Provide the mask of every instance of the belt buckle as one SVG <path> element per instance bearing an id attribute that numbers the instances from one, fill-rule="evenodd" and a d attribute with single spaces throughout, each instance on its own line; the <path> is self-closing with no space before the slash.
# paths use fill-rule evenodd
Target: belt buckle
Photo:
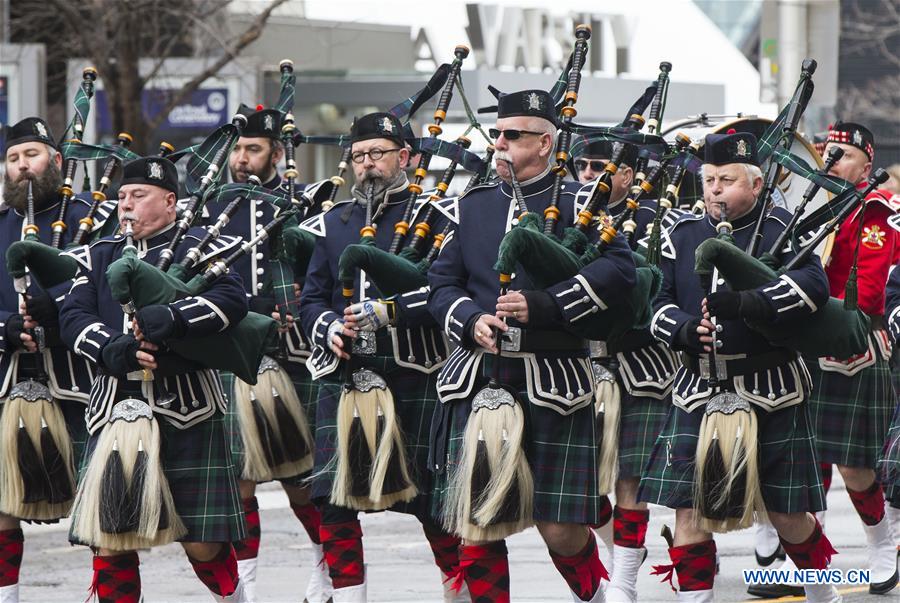
<path id="1" fill-rule="evenodd" d="M 728 379 L 727 362 L 723 359 L 717 357 L 715 362 L 716 372 L 716 379 Z M 702 378 L 707 379 L 711 378 L 711 364 L 708 357 L 699 357 L 699 364 L 700 374 Z"/>
<path id="2" fill-rule="evenodd" d="M 352 349 L 352 353 L 357 355 L 370 356 L 375 356 L 377 348 L 376 339 L 376 334 L 371 331 L 357 331 L 357 337 L 353 340 Z"/>
<path id="3" fill-rule="evenodd" d="M 589 343 L 589 352 L 591 358 L 605 358 L 609 356 L 608 349 L 606 341 L 598 341 L 591 340 Z"/>
<path id="4" fill-rule="evenodd" d="M 522 329 L 519 327 L 510 327 L 506 332 L 501 334 L 501 350 L 509 352 L 518 352 L 521 350 L 522 334 Z"/>

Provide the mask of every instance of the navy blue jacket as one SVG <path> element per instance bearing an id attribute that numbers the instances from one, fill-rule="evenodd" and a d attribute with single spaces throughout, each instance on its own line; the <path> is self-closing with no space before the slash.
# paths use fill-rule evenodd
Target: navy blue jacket
<path id="1" fill-rule="evenodd" d="M 48 386 L 55 397 L 76 400 L 87 403 L 93 372 L 89 364 L 76 357 L 63 345 L 49 347 L 43 354 L 43 366 L 49 380 Z M 8 319 L 19 312 L 20 297 L 15 290 L 13 280 L 6 269 L 0 271 L 0 398 L 6 397 L 10 387 L 22 378 L 19 359 L 23 356 L 34 356 L 23 351 L 25 349 L 5 342 L 5 326 Z M 9 245 L 24 238 L 24 214 L 5 206 L 0 212 L 0 249 L 3 259 Z M 87 216 L 91 203 L 89 199 L 78 196 L 70 202 L 65 219 L 67 226 L 62 238 L 63 246 L 67 245 L 78 230 L 79 220 Z M 58 219 L 60 201 L 56 199 L 51 205 L 35 213 L 35 222 L 39 229 L 38 235 L 41 241 L 49 245 L 52 239 L 52 223 Z M 115 204 L 108 202 L 101 205 L 95 217 L 94 231 L 99 230 Z M 56 299 L 65 293 L 65 287 L 58 291 L 47 292 Z M 38 290 L 38 284 L 31 282 L 30 291 Z"/>
<path id="2" fill-rule="evenodd" d="M 679 331 L 700 315 L 702 301 L 708 294 L 695 271 L 695 250 L 704 240 L 716 237 L 715 225 L 710 217 L 685 214 L 663 235 L 662 264 L 664 282 L 654 304 L 655 313 L 651 325 L 652 335 L 678 350 Z M 783 324 L 812 313 L 828 301 L 828 283 L 819 258 L 813 254 L 805 264 L 784 274 L 774 281 L 756 289 L 764 295 L 775 311 L 775 324 Z M 736 391 L 763 408 L 801 403 L 810 389 L 809 377 L 801 358 L 779 367 L 736 378 L 733 384 Z M 718 349 L 719 357 L 737 359 L 777 351 L 764 337 L 741 320 L 720 320 L 718 338 L 722 346 Z M 690 411 L 702 404 L 711 393 L 706 380 L 682 367 L 676 376 L 672 402 Z M 781 208 L 774 208 L 764 222 L 761 249 L 769 249 L 790 220 L 790 212 Z M 732 221 L 734 237 L 738 248 L 745 249 L 753 232 L 759 210 L 758 206 L 747 215 Z M 725 280 L 719 279 L 716 286 L 723 290 Z M 790 260 L 792 253 L 783 254 L 784 261 Z"/>
<path id="3" fill-rule="evenodd" d="M 338 366 L 337 358 L 332 354 L 327 342 L 327 328 L 333 321 L 342 317 L 346 305 L 338 277 L 338 262 L 342 252 L 348 245 L 359 243 L 361 229 L 365 223 L 365 206 L 353 200 L 348 200 L 336 204 L 328 211 L 304 222 L 301 227 L 315 235 L 317 240 L 307 273 L 301 300 L 301 324 L 316 348 L 307 365 L 314 377 L 330 373 Z M 436 371 L 447 359 L 447 345 L 428 309 L 428 287 L 422 287 L 392 297 L 398 308 L 397 323 L 389 328 L 393 343 L 393 356 L 398 365 L 426 373 Z M 376 227 L 375 243 L 378 248 L 388 250 L 394 235 L 394 227 L 402 218 L 411 194 L 406 183 L 386 193 L 373 215 L 373 223 Z M 355 301 L 383 298 L 376 285 L 360 270 L 354 281 Z M 428 194 L 417 198 L 411 226 L 421 219 Z M 440 232 L 447 220 L 437 212 L 438 220 L 432 224 L 432 232 Z M 413 231 L 411 227 L 406 242 L 411 238 Z M 378 354 L 391 352 L 379 350 Z"/>
<path id="4" fill-rule="evenodd" d="M 429 308 L 457 348 L 439 378 L 438 391 L 442 401 L 465 398 L 473 389 L 483 351 L 472 339 L 472 327 L 479 316 L 486 313 L 494 314 L 499 290 L 498 273 L 493 269 L 501 239 L 518 221 L 518 212 L 510 185 L 496 182 L 473 189 L 447 207 L 447 212 L 456 224 L 454 231 L 445 239 L 442 249 L 429 274 L 431 289 Z M 622 236 L 617 236 L 604 255 L 584 268 L 575 276 L 546 289 L 556 306 L 564 329 L 579 337 L 582 325 L 615 302 L 635 283 L 635 269 L 630 249 Z M 573 357 L 571 353 L 555 354 L 512 353 L 507 355 L 524 357 L 530 366 L 529 399 L 566 415 L 590 403 L 593 395 L 593 380 L 586 342 L 584 349 Z M 541 176 L 522 184 L 522 192 L 529 212 L 541 214 L 549 206 L 553 185 L 553 175 L 549 170 Z M 565 227 L 575 223 L 575 197 L 580 185 L 566 182 L 559 201 L 560 216 L 555 234 L 561 236 Z M 533 290 L 534 286 L 527 275 L 522 271 L 513 275 L 510 290 Z M 509 320 L 510 326 L 518 326 L 515 320 Z"/>
<path id="5" fill-rule="evenodd" d="M 113 297 L 105 275 L 106 267 L 120 257 L 125 245 L 124 236 L 114 236 L 101 239 L 91 245 L 73 249 L 67 252 L 80 263 L 80 271 L 60 309 L 63 341 L 80 356 L 102 370 L 102 350 L 117 335 L 130 332 L 130 325 L 119 303 Z M 151 383 L 144 385 L 142 394 L 156 413 L 167 418 L 176 427 L 187 428 L 211 416 L 218 408 L 224 413 L 226 404 L 217 371 L 202 368 L 158 379 L 161 390 L 177 394 L 177 400 L 169 406 L 156 405 L 156 393 Z M 243 319 L 247 312 L 247 303 L 240 277 L 232 271 L 214 281 L 211 287 L 201 295 L 184 298 L 168 305 L 181 313 L 187 328 L 184 338 L 203 336 L 221 331 Z M 118 399 L 119 379 L 101 370 L 91 389 L 87 420 L 89 432 L 94 433 L 107 422 L 113 405 Z M 154 264 L 174 233 L 174 224 L 152 237 L 135 242 L 140 259 Z M 201 228 L 191 228 L 176 253 L 175 262 L 180 261 L 190 247 L 197 244 L 206 232 Z M 224 253 L 238 245 L 237 239 L 220 239 L 201 260 L 204 264 L 210 257 Z"/>

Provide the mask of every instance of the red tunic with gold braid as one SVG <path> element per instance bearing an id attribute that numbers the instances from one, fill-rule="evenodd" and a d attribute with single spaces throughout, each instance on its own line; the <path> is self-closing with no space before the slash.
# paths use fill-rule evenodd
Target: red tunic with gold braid
<path id="1" fill-rule="evenodd" d="M 884 315 L 885 289 L 889 271 L 892 265 L 900 259 L 900 233 L 888 224 L 888 218 L 900 209 L 900 198 L 891 199 L 891 192 L 879 188 L 866 198 L 867 207 L 865 214 L 858 260 L 858 307 L 868 315 Z M 861 210 L 857 210 L 842 223 L 836 235 L 826 270 L 829 281 L 831 296 L 842 299 L 844 295 L 844 289 L 852 266 Z"/>

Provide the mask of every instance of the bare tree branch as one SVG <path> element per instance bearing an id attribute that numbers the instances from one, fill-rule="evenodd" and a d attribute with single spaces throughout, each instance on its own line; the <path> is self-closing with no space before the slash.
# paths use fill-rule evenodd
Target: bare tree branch
<path id="1" fill-rule="evenodd" d="M 250 25 L 237 39 L 232 46 L 227 49 L 224 55 L 217 59 L 202 72 L 194 77 L 182 87 L 180 91 L 170 99 L 168 103 L 158 115 L 150 122 L 149 127 L 154 130 L 165 118 L 171 110 L 184 100 L 204 82 L 215 74 L 239 55 L 241 51 L 259 38 L 271 13 L 287 0 L 272 0 L 268 7 L 258 15 Z"/>

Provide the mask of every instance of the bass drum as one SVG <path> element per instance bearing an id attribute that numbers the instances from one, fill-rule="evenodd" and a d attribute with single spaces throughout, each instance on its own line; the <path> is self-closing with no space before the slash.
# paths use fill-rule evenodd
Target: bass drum
<path id="1" fill-rule="evenodd" d="M 752 116 L 710 116 L 702 115 L 685 119 L 669 124 L 662 132 L 663 137 L 670 142 L 674 141 L 674 136 L 680 132 L 690 137 L 693 142 L 701 144 L 700 154 L 702 158 L 702 142 L 707 134 L 724 134 L 730 129 L 740 132 L 753 133 L 759 140 L 771 124 L 773 120 Z M 793 213 L 798 208 L 808 184 L 807 180 L 785 169 L 773 195 L 775 204 L 784 207 Z M 685 176 L 679 192 L 679 205 L 689 210 L 698 199 L 702 199 L 702 182 L 700 174 Z M 821 168 L 825 163 L 810 141 L 796 132 L 790 151 L 801 158 L 813 168 Z M 804 215 L 808 215 L 831 200 L 832 195 L 821 188 L 805 208 Z M 816 251 L 826 264 L 833 242 L 833 234 Z M 766 163 L 762 167 L 765 174 Z"/>

